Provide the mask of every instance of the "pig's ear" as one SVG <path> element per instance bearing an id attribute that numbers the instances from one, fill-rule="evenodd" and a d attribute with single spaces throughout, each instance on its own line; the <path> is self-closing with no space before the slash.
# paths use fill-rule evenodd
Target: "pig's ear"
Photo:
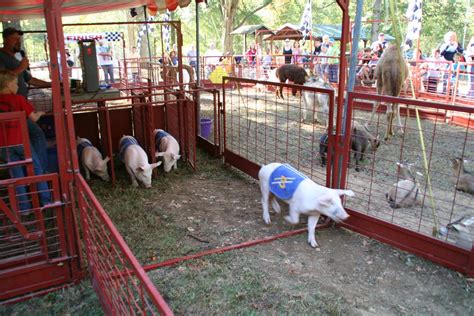
<path id="1" fill-rule="evenodd" d="M 321 197 L 318 202 L 320 207 L 326 208 L 331 206 L 332 204 L 332 197 L 328 195 L 325 195 Z"/>
<path id="2" fill-rule="evenodd" d="M 157 167 L 163 163 L 160 161 L 155 163 L 154 163 L 150 165 L 151 169 L 153 169 Z"/>
<path id="3" fill-rule="evenodd" d="M 173 159 L 178 160 L 179 160 L 181 156 L 179 155 L 173 154 Z"/>
<path id="4" fill-rule="evenodd" d="M 139 166 L 141 167 L 137 167 L 136 170 L 138 172 L 142 172 L 146 169 L 145 168 L 144 166 Z"/>
<path id="5" fill-rule="evenodd" d="M 159 157 L 164 156 L 165 153 L 163 152 L 155 152 L 155 157 Z"/>
<path id="6" fill-rule="evenodd" d="M 107 163 L 110 159 L 108 156 L 103 160 L 103 163 Z"/>
<path id="7" fill-rule="evenodd" d="M 352 197 L 355 195 L 353 191 L 351 190 L 345 190 L 337 189 L 335 190 L 339 196 L 345 196 L 343 195 L 347 196 Z"/>

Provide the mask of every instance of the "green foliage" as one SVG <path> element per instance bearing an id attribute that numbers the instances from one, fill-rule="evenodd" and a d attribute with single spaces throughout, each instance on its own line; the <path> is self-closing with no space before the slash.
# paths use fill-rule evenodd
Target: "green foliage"
<path id="1" fill-rule="evenodd" d="M 420 46 L 425 54 L 442 43 L 444 34 L 451 30 L 456 32 L 461 43 L 466 29 L 465 44 L 474 34 L 474 23 L 472 23 L 472 14 L 474 2 L 471 0 L 471 7 L 467 10 L 467 0 L 424 0 L 423 5 L 423 20 Z M 306 0 L 277 0 L 273 1 L 265 0 L 240 0 L 236 8 L 236 14 L 233 23 L 233 30 L 242 25 L 263 24 L 271 29 L 275 29 L 286 23 L 299 24 L 301 16 Z M 208 1 L 207 5 L 199 4 L 200 18 L 200 28 L 199 37 L 202 53 L 205 52 L 211 41 L 215 41 L 219 50 L 223 51 L 223 37 L 224 21 L 221 1 Z M 313 24 L 340 24 L 342 15 L 341 10 L 335 0 L 313 1 Z M 190 44 L 195 44 L 196 30 L 196 5 L 193 3 L 187 7 L 174 12 L 172 18 L 176 20 L 181 20 L 185 53 Z M 123 31 L 130 47 L 134 45 L 136 38 L 129 39 L 130 34 L 137 34 L 138 26 L 110 25 L 96 26 L 65 27 L 64 33 L 84 33 L 110 31 Z M 63 23 L 91 23 L 97 21 L 103 22 L 126 21 L 128 16 L 128 10 L 64 18 Z M 25 45 L 30 61 L 34 62 L 46 59 L 44 34 L 39 33 L 25 35 Z M 379 31 L 395 34 L 388 12 L 388 0 L 383 0 L 381 7 L 381 19 L 386 21 L 380 24 Z M 44 19 L 21 21 L 21 27 L 25 30 L 46 30 Z M 408 4 L 408 0 L 396 1 L 399 15 L 402 35 L 406 33 L 405 28 L 406 24 L 404 14 Z M 376 0 L 364 0 L 363 21 L 372 20 L 374 16 L 374 5 Z M 161 39 L 158 31 L 150 35 L 151 46 L 155 54 L 161 52 Z M 239 53 L 243 52 L 243 35 L 234 35 L 232 40 L 234 53 Z M 350 1 L 350 12 L 351 20 L 355 19 L 355 1 Z M 253 40 L 253 35 L 247 35 L 247 43 Z M 117 49 L 120 58 L 121 51 Z M 269 1 L 270 5 L 264 6 Z"/>

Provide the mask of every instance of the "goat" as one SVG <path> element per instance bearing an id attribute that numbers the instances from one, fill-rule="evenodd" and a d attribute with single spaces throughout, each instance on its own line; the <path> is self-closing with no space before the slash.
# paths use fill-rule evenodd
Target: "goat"
<path id="1" fill-rule="evenodd" d="M 365 153 L 370 145 L 372 153 L 375 153 L 380 144 L 379 136 L 376 137 L 371 134 L 365 127 L 358 123 L 354 121 L 353 123 L 351 139 L 351 148 L 354 152 L 355 164 L 355 170 L 359 172 L 359 161 L 362 161 Z"/>
<path id="2" fill-rule="evenodd" d="M 179 84 L 179 70 L 178 66 L 172 66 L 171 62 L 167 56 L 163 65 L 163 69 L 161 72 L 161 76 L 163 80 L 168 81 L 172 84 Z M 182 64 L 183 72 L 183 83 L 195 83 L 194 69 L 191 65 Z"/>
<path id="3" fill-rule="evenodd" d="M 414 170 L 415 163 L 402 163 L 396 162 L 399 169 L 400 178 L 404 178 L 393 185 L 386 194 L 386 198 L 391 208 L 398 208 L 411 207 L 415 205 L 422 205 L 423 201 L 423 192 L 420 190 L 416 175 L 422 175 Z"/>
<path id="4" fill-rule="evenodd" d="M 454 176 L 455 188 L 458 190 L 474 195 L 474 175 L 470 173 L 464 168 L 464 164 L 465 160 L 461 158 L 454 158 L 452 160 Z"/>
<path id="5" fill-rule="evenodd" d="M 276 77 L 279 79 L 280 83 L 284 83 L 288 80 L 294 83 L 294 84 L 298 84 L 303 85 L 308 78 L 308 76 L 305 69 L 299 66 L 292 64 L 286 64 L 279 67 L 276 72 Z M 277 97 L 284 99 L 283 94 L 283 86 L 279 86 L 276 92 Z M 296 96 L 297 89 L 293 88 L 292 91 L 293 96 Z"/>
<path id="6" fill-rule="evenodd" d="M 317 109 L 318 108 L 322 111 L 325 118 L 326 128 L 328 124 L 329 102 L 329 95 L 325 93 L 320 93 L 312 91 L 304 90 L 303 92 L 304 104 L 303 111 L 303 116 L 302 120 L 307 122 L 307 110 L 309 109 L 314 115 L 310 121 L 313 122 L 318 122 Z M 325 81 L 321 78 L 311 77 L 309 81 L 304 84 L 304 86 L 311 87 L 328 89 L 329 90 L 334 90 L 330 83 Z"/>
<path id="7" fill-rule="evenodd" d="M 387 47 L 378 62 L 375 71 L 375 76 L 377 79 L 376 88 L 377 94 L 398 97 L 400 93 L 408 74 L 408 68 L 403 58 L 401 50 L 398 45 L 393 44 Z M 398 125 L 403 133 L 399 104 L 393 103 L 387 106 L 386 114 L 387 126 L 385 137 L 385 141 L 389 140 L 392 135 L 394 135 L 393 128 L 393 122 L 395 114 L 397 115 Z M 380 102 L 376 101 L 371 116 L 366 126 L 371 123 L 380 104 Z"/>
<path id="8" fill-rule="evenodd" d="M 445 237 L 449 235 L 455 240 L 455 244 L 460 247 L 464 249 L 471 250 L 473 246 L 473 239 L 469 227 L 474 224 L 474 216 L 467 218 L 464 216 L 459 219 L 440 228 L 439 233 L 440 237 Z"/>

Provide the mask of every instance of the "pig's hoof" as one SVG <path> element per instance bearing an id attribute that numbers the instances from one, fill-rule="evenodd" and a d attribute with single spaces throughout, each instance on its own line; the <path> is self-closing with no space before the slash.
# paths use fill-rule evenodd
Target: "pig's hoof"
<path id="1" fill-rule="evenodd" d="M 294 222 L 290 216 L 285 216 L 284 218 L 288 223 L 293 224 L 297 224 L 297 222 Z"/>
<path id="2" fill-rule="evenodd" d="M 317 248 L 318 247 L 318 243 L 314 240 L 308 240 L 308 244 L 313 248 Z"/>
<path id="3" fill-rule="evenodd" d="M 264 222 L 268 225 L 272 224 L 271 223 L 271 220 L 269 215 L 264 215 L 263 218 Z"/>

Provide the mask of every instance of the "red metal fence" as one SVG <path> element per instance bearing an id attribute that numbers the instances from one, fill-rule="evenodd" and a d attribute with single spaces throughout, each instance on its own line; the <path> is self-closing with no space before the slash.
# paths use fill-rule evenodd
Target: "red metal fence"
<path id="1" fill-rule="evenodd" d="M 242 79 L 230 78 L 231 82 L 240 89 L 224 89 L 224 160 L 256 178 L 260 165 L 272 162 L 288 162 L 317 182 L 336 188 L 339 181 L 355 192 L 357 196 L 347 200 L 346 205 L 352 216 L 343 225 L 349 228 L 425 257 L 469 275 L 474 275 L 474 252 L 472 248 L 473 232 L 461 236 L 449 228 L 446 234 L 439 234 L 450 223 L 464 216 L 472 216 L 472 195 L 455 189 L 459 182 L 459 175 L 453 168 L 452 159 L 472 160 L 474 151 L 474 108 L 364 94 L 349 94 L 346 130 L 346 136 L 333 134 L 333 119 L 342 128 L 342 117 L 337 119 L 332 111 L 334 95 L 332 90 L 321 89 Z M 365 131 L 364 125 L 368 125 L 368 130 L 373 136 L 380 135 L 382 141 L 387 127 L 384 105 L 380 106 L 372 122 L 367 124 L 371 113 L 368 109 L 377 101 L 396 101 L 402 104 L 402 132 L 387 142 L 382 142 L 375 153 L 368 147 L 359 169 L 355 171 L 355 158 L 351 157 L 351 165 L 347 167 L 348 157 L 355 154 L 351 147 L 351 134 L 356 120 Z M 328 113 L 319 108 L 306 107 L 306 111 L 312 116 L 317 113 L 322 122 L 314 124 L 312 120 L 305 120 L 303 95 L 308 94 L 328 94 L 330 104 Z M 412 186 L 405 190 L 396 188 L 394 184 L 406 179 L 397 168 L 397 162 L 414 164 Z M 398 198 L 409 193 L 416 195 L 416 205 L 406 205 L 400 208 L 390 208 L 391 202 L 386 196 L 392 188 Z M 325 154 L 325 147 L 319 143 L 326 130 L 325 121 L 328 125 L 329 137 L 327 147 L 326 159 L 329 163 L 323 168 L 320 152 Z M 446 111 L 463 118 L 462 124 L 452 125 L 450 120 L 445 120 Z M 273 91 L 279 87 L 284 87 L 284 99 L 278 99 Z M 292 88 L 303 89 L 302 95 L 291 96 Z M 420 127 L 415 117 L 415 107 L 420 115 Z M 364 134 L 361 140 L 365 142 L 371 137 Z M 465 162 L 466 170 L 474 167 Z M 466 240 L 470 245 L 465 248 Z"/>
<path id="2" fill-rule="evenodd" d="M 141 314 L 154 315 L 159 313 L 172 316 L 172 312 L 165 301 L 156 289 L 135 257 L 123 239 L 81 175 L 77 173 L 75 177 L 78 195 L 79 216 L 81 221 L 83 243 L 87 257 L 87 265 L 93 286 L 97 293 L 104 309 L 109 315 L 132 315 Z"/>

